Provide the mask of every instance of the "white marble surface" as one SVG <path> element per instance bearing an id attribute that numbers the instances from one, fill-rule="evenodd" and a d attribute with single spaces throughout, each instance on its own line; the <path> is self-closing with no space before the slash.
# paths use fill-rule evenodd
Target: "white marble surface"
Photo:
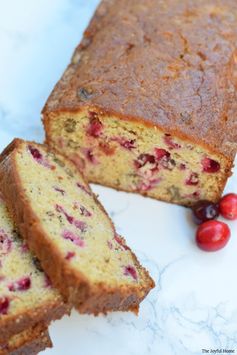
<path id="1" fill-rule="evenodd" d="M 236 283 L 237 255 L 237 222 L 230 223 L 233 238 L 225 249 L 217 253 L 209 254 L 198 250 L 194 243 L 194 227 L 189 219 L 189 212 L 183 208 L 129 194 L 117 192 L 106 188 L 93 186 L 113 218 L 118 229 L 124 235 L 143 263 L 150 271 L 156 282 L 157 286 L 142 304 L 139 317 L 129 314 L 115 313 L 106 317 L 80 316 L 74 312 L 70 318 L 66 317 L 49 328 L 55 347 L 44 352 L 49 355 L 178 355 L 201 354 L 203 349 L 233 349 L 237 353 L 237 287 Z M 43 141 L 43 131 L 40 119 L 40 111 L 54 84 L 60 76 L 68 61 L 98 1 L 94 0 L 20 0 L 0 0 L 0 145 L 1 150 L 15 136 Z M 233 175 L 227 187 L 228 191 L 237 191 L 237 174 Z"/>

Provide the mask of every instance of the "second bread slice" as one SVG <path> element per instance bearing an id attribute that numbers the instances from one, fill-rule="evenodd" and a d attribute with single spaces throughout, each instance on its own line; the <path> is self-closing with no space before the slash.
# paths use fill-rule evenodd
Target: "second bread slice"
<path id="1" fill-rule="evenodd" d="M 110 219 L 74 165 L 65 159 L 61 155 L 50 152 L 45 146 L 16 139 L 5 150 L 1 155 L 0 176 L 0 182 L 7 204 L 22 235 L 27 241 L 30 248 L 40 260 L 44 269 L 48 274 L 54 284 L 61 292 L 68 302 L 76 307 L 80 312 L 96 314 L 113 310 L 137 310 L 140 303 L 154 285 L 153 281 L 146 270 L 140 265 L 136 257 L 127 246 L 122 238 L 117 235 Z"/>

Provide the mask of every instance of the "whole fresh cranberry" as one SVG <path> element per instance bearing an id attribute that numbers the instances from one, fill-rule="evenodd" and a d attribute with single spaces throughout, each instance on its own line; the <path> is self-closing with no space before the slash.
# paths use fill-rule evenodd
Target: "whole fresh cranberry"
<path id="1" fill-rule="evenodd" d="M 196 235 L 196 242 L 199 247 L 203 250 L 208 251 L 216 251 L 223 248 L 226 245 L 230 238 L 230 230 L 227 224 L 224 223 L 219 221 L 211 220 L 212 221 L 207 221 L 200 225 L 197 230 Z"/>
<path id="2" fill-rule="evenodd" d="M 229 194 L 228 194 L 223 197 L 222 198 L 220 202 L 220 212 L 223 217 L 230 220 L 234 220 L 237 219 L 237 194 L 231 193 Z"/>
<path id="3" fill-rule="evenodd" d="M 200 200 L 192 207 L 193 217 L 193 219 L 196 224 L 200 224 L 206 221 L 215 219 L 216 218 L 219 216 L 219 205 L 215 203 L 213 203 L 207 200 Z"/>

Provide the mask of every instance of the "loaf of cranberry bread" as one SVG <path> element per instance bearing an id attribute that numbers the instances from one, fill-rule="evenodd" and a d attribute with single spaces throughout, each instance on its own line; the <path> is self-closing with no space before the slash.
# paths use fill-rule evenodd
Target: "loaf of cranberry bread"
<path id="1" fill-rule="evenodd" d="M 42 270 L 39 263 L 36 258 L 31 255 L 25 242 L 22 241 L 17 232 L 6 208 L 5 203 L 1 195 L 0 200 L 0 331 L 0 344 L 6 342 L 13 335 L 21 332 L 41 322 L 45 324 L 49 324 L 51 320 L 59 318 L 67 311 L 67 307 L 64 303 L 58 291 L 52 288 L 49 279 Z"/>
<path id="2" fill-rule="evenodd" d="M 47 273 L 52 281 L 53 285 L 59 289 L 68 302 L 82 312 L 95 314 L 115 310 L 132 310 L 136 311 L 140 303 L 154 285 L 153 281 L 146 270 L 141 266 L 135 256 L 127 246 L 123 238 L 117 235 L 112 222 L 82 177 L 76 166 L 62 156 L 49 151 L 46 146 L 41 145 L 16 139 L 3 152 L 0 159 L 0 185 L 10 211 L 22 235 L 33 252 L 40 260 L 43 268 Z"/>
<path id="3" fill-rule="evenodd" d="M 236 121 L 237 103 L 236 87 L 237 83 L 236 65 L 237 61 L 237 4 L 236 0 L 221 1 L 217 0 L 166 0 L 139 0 L 135 1 L 119 0 L 104 0 L 99 7 L 61 80 L 56 85 L 43 110 L 43 118 L 46 134 L 46 141 L 49 145 L 77 163 L 89 181 L 131 192 L 137 192 L 155 198 L 183 205 L 193 205 L 198 199 L 218 200 L 231 173 L 231 169 L 236 151 L 237 133 Z"/>
<path id="4" fill-rule="evenodd" d="M 45 350 L 47 348 L 52 347 L 52 343 L 48 333 L 47 327 L 42 324 L 38 324 L 37 326 L 27 329 L 20 333 L 12 336 L 8 341 L 3 344 L 0 344 L 0 355 L 37 355 L 41 351 Z"/>

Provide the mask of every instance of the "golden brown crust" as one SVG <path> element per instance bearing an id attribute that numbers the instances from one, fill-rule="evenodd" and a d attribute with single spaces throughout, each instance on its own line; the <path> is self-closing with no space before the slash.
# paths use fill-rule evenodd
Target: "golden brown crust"
<path id="1" fill-rule="evenodd" d="M 0 182 L 3 195 L 15 222 L 19 229 L 21 234 L 27 241 L 29 247 L 40 260 L 43 268 L 50 277 L 54 286 L 58 288 L 69 304 L 74 305 L 81 313 L 105 313 L 111 310 L 132 310 L 136 309 L 147 294 L 154 287 L 154 283 L 147 271 L 144 270 L 144 285 L 139 287 L 119 288 L 113 288 L 109 289 L 104 284 L 91 285 L 89 281 L 85 276 L 69 267 L 67 262 L 61 256 L 52 243 L 47 239 L 39 221 L 26 198 L 14 162 L 14 155 L 22 141 L 17 138 L 5 149 L 0 158 Z M 141 268 L 134 254 L 132 254 L 137 267 Z M 96 202 L 102 208 L 98 201 Z"/>
<path id="2" fill-rule="evenodd" d="M 236 153 L 237 129 L 235 116 L 237 108 L 237 102 L 235 66 L 237 55 L 236 43 L 237 37 L 236 21 L 237 17 L 237 4 L 235 0 L 228 0 L 224 2 L 217 0 L 191 0 L 179 1 L 141 0 L 134 2 L 123 0 L 103 0 L 86 31 L 83 40 L 76 50 L 71 63 L 53 91 L 43 111 L 45 127 L 47 133 L 49 114 L 65 111 L 74 112 L 79 110 L 84 106 L 95 107 L 123 119 L 134 119 L 146 124 L 156 125 L 162 130 L 206 147 L 217 154 L 224 155 L 231 161 Z"/>
<path id="3" fill-rule="evenodd" d="M 40 323 L 35 326 L 25 330 L 21 333 L 11 337 L 6 344 L 0 344 L 0 355 L 35 355 L 47 348 L 52 347 L 52 343 L 47 328 L 43 323 Z"/>

